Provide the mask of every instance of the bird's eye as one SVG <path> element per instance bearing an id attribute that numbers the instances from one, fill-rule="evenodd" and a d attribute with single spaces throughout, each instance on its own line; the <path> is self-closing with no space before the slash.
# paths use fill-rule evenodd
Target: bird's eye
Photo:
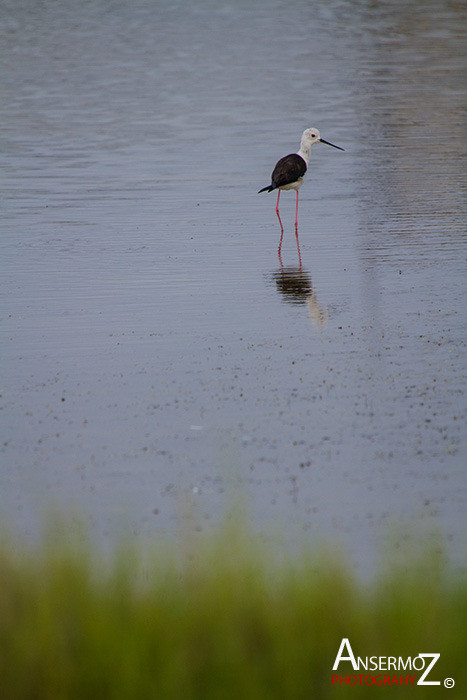
<path id="1" fill-rule="evenodd" d="M 312 138 L 315 138 L 316 136 L 315 132 L 314 134 L 313 132 L 311 135 Z"/>

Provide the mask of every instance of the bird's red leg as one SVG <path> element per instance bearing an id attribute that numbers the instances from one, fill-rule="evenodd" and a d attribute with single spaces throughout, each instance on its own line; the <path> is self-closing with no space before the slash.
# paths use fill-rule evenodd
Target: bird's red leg
<path id="1" fill-rule="evenodd" d="M 299 267 L 301 268 L 302 267 L 302 263 L 300 250 L 298 234 L 298 198 L 299 192 L 297 189 L 296 196 L 296 211 L 295 228 L 295 232 L 297 247 L 299 263 Z"/>
<path id="2" fill-rule="evenodd" d="M 281 234 L 278 249 L 279 260 L 280 259 L 282 242 L 284 233 L 284 231 L 282 223 L 279 212 L 279 206 L 280 190 L 278 190 L 278 194 L 276 206 L 276 214 L 278 218 L 281 230 Z"/>
<path id="3" fill-rule="evenodd" d="M 282 267 L 281 253 L 281 249 L 284 232 L 280 218 L 279 219 L 281 226 L 281 234 L 279 243 L 278 248 L 278 252 L 279 260 Z"/>
<path id="4" fill-rule="evenodd" d="M 299 265 L 300 269 L 302 268 L 302 264 L 300 248 L 299 243 L 298 232 L 298 228 L 296 225 L 295 229 L 295 233 L 297 246 Z"/>
<path id="5" fill-rule="evenodd" d="M 281 230 L 281 232 L 279 244 L 278 248 L 279 258 L 281 253 L 281 248 L 283 239 L 284 231 L 282 223 L 279 212 L 277 210 L 277 214 Z"/>

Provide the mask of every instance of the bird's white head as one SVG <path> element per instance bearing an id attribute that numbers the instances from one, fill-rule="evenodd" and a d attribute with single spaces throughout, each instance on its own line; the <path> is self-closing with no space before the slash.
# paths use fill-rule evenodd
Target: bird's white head
<path id="1" fill-rule="evenodd" d="M 344 149 L 329 142 L 321 138 L 319 130 L 315 128 L 309 128 L 304 131 L 302 135 L 300 149 L 299 154 L 303 156 L 308 163 L 309 159 L 311 146 L 315 144 L 316 142 L 320 142 L 333 147 L 340 150 L 344 150 Z"/>
<path id="2" fill-rule="evenodd" d="M 314 128 L 308 128 L 302 133 L 301 143 L 301 147 L 305 146 L 310 147 L 316 142 L 320 141 L 320 133 L 318 129 Z"/>

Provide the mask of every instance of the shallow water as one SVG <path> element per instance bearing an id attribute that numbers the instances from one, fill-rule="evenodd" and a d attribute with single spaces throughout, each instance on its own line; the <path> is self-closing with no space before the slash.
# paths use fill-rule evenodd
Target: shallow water
<path id="1" fill-rule="evenodd" d="M 368 568 L 395 526 L 443 534 L 453 560 L 460 565 L 465 538 L 462 353 L 465 212 L 461 196 L 465 54 L 460 27 L 466 16 L 460 3 L 377 4 L 331 0 L 324 6 L 299 2 L 128 2 L 5 1 L 0 39 L 4 61 L 0 110 L 5 171 L 2 207 L 4 397 L 0 506 L 3 521 L 32 537 L 44 512 L 52 506 L 84 514 L 95 536 L 104 539 L 129 528 L 137 538 L 178 531 L 192 516 L 202 530 L 240 498 L 256 525 L 290 542 L 327 538 L 340 541 L 358 567 Z M 300 192 L 298 252 L 294 232 L 295 194 L 281 195 L 281 216 L 285 231 L 280 258 L 274 193 L 257 195 L 279 157 L 298 148 L 302 130 L 317 125 L 325 139 L 345 148 L 344 153 L 320 144 L 313 147 L 307 179 Z"/>

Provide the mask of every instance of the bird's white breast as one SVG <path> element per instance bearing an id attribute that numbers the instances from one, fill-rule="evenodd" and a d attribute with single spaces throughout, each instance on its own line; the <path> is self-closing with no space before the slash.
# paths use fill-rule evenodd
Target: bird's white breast
<path id="1" fill-rule="evenodd" d="M 278 189 L 286 191 L 291 190 L 293 190 L 298 191 L 302 185 L 304 181 L 305 177 L 305 175 L 303 176 L 298 178 L 298 180 L 292 183 L 279 187 Z"/>

